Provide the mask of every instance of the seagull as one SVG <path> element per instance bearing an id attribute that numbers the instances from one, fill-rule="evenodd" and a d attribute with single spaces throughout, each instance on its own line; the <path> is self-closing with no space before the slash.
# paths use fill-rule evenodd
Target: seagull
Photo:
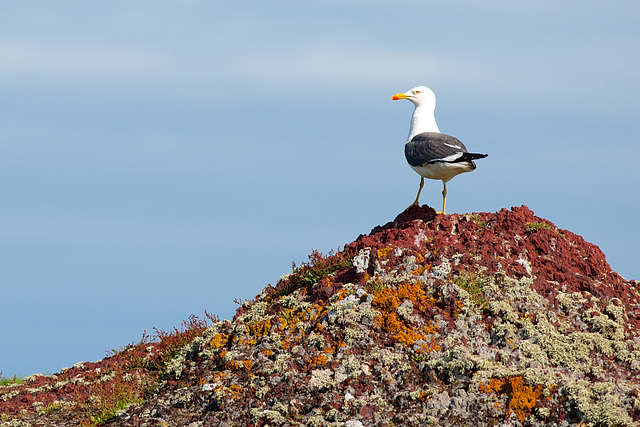
<path id="1" fill-rule="evenodd" d="M 418 200 L 424 184 L 424 178 L 442 180 L 444 187 L 442 193 L 443 199 L 442 210 L 437 214 L 445 214 L 445 210 L 447 190 L 447 182 L 460 173 L 475 171 L 476 166 L 473 160 L 487 157 L 487 154 L 469 153 L 463 143 L 455 137 L 440 133 L 434 117 L 436 98 L 432 90 L 425 86 L 418 86 L 404 93 L 399 93 L 392 96 L 392 100 L 406 99 L 412 102 L 415 106 L 411 121 L 408 140 L 405 146 L 405 156 L 409 164 L 421 177 L 418 193 L 415 200 L 407 209 L 419 205 Z"/>

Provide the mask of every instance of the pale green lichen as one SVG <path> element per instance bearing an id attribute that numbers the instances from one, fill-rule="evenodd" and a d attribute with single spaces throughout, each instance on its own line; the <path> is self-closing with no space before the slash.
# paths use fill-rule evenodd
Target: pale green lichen
<path id="1" fill-rule="evenodd" d="M 248 311 L 239 317 L 237 324 L 250 323 L 259 323 L 257 322 L 268 320 L 269 316 L 266 314 L 267 310 L 271 307 L 272 303 L 265 301 L 259 301 L 249 305 Z"/>
<path id="2" fill-rule="evenodd" d="M 286 353 L 278 354 L 272 366 L 271 372 L 281 374 L 286 378 L 292 373 L 289 371 L 288 366 L 291 359 L 290 355 Z"/>
<path id="3" fill-rule="evenodd" d="M 595 425 L 602 426 L 627 426 L 632 424 L 633 420 L 626 411 L 622 408 L 618 397 L 612 392 L 617 385 L 610 383 L 595 383 L 584 380 L 578 380 L 564 385 L 563 390 L 573 405 L 583 414 L 586 421 Z"/>
<path id="4" fill-rule="evenodd" d="M 286 420 L 280 412 L 276 410 L 272 410 L 257 408 L 252 408 L 250 411 L 252 417 L 255 422 L 265 419 L 272 423 L 283 424 Z"/>
<path id="5" fill-rule="evenodd" d="M 343 359 L 342 363 L 340 367 L 342 372 L 348 377 L 354 379 L 358 377 L 362 372 L 361 365 L 362 367 L 361 361 L 356 356 L 350 355 L 344 359 Z"/>
<path id="6" fill-rule="evenodd" d="M 248 326 L 245 324 L 240 324 L 234 327 L 234 334 L 240 336 L 238 335 L 242 335 L 248 332 L 249 330 Z"/>
<path id="7" fill-rule="evenodd" d="M 396 308 L 396 312 L 405 319 L 409 322 L 412 323 L 416 321 L 416 319 L 413 315 L 413 302 L 410 300 L 405 300 L 397 307 Z"/>
<path id="8" fill-rule="evenodd" d="M 628 320 L 628 315 L 627 317 L 626 311 L 619 298 L 612 298 L 609 302 L 607 306 L 604 311 L 606 315 L 607 314 L 612 316 L 616 322 L 620 324 Z"/>
<path id="9" fill-rule="evenodd" d="M 275 346 L 275 347 L 280 348 L 282 345 L 282 336 L 277 332 L 273 331 L 267 336 L 267 341 Z"/>
<path id="10" fill-rule="evenodd" d="M 292 293 L 287 295 L 284 295 L 278 299 L 278 303 L 284 307 L 285 308 L 291 308 L 298 307 L 302 304 L 301 303 L 298 298 L 299 298 L 299 290 L 297 290 Z M 309 303 L 304 303 L 307 304 Z"/>
<path id="11" fill-rule="evenodd" d="M 588 299 L 584 297 L 581 292 L 574 292 L 569 294 L 560 292 L 556 296 L 556 301 L 560 304 L 560 308 L 570 308 L 576 310 L 581 308 L 584 304 L 588 302 Z"/>
<path id="12" fill-rule="evenodd" d="M 327 421 L 335 421 L 339 413 L 338 412 L 335 408 L 332 408 L 326 412 L 324 418 Z"/>
<path id="13" fill-rule="evenodd" d="M 317 348 L 323 348 L 325 345 L 325 339 L 323 335 L 318 334 L 313 331 L 308 335 L 307 340 L 308 344 L 309 344 Z"/>
<path id="14" fill-rule="evenodd" d="M 614 340 L 621 340 L 625 338 L 624 325 L 604 314 L 599 313 L 596 308 L 586 309 L 582 314 L 582 318 L 586 323 L 590 324 L 592 328 L 606 338 Z M 610 311 L 615 312 L 614 317 L 617 316 L 622 319 L 624 310 L 620 307 L 610 305 L 606 308 L 614 307 Z M 622 310 L 617 310 L 619 308 Z"/>
<path id="15" fill-rule="evenodd" d="M 355 323 L 359 323 L 365 325 L 373 325 L 380 314 L 379 310 L 372 309 L 370 303 L 365 303 L 358 306 L 357 310 L 351 310 L 347 315 L 348 321 Z"/>
<path id="16" fill-rule="evenodd" d="M 459 378 L 470 374 L 484 366 L 484 360 L 473 354 L 464 346 L 455 346 L 443 352 L 440 358 L 427 362 L 427 366 L 447 378 L 447 382 L 453 382 Z"/>
<path id="17" fill-rule="evenodd" d="M 270 393 L 271 389 L 270 387 L 265 385 L 261 387 L 256 390 L 256 397 L 260 398 L 258 399 L 263 399 Z"/>
<path id="18" fill-rule="evenodd" d="M 364 333 L 361 329 L 349 327 L 344 328 L 344 340 L 346 344 L 352 344 L 355 342 L 364 338 Z"/>
<path id="19" fill-rule="evenodd" d="M 371 353 L 371 357 L 375 360 L 378 360 L 382 366 L 388 366 L 394 364 L 398 362 L 403 362 L 405 359 L 405 355 L 401 353 L 397 353 L 393 351 L 389 350 L 385 348 L 380 348 L 382 349 L 378 349 Z"/>

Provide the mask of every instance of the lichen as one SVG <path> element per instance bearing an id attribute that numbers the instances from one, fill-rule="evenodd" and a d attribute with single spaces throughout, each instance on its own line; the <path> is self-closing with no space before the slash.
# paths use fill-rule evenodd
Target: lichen
<path id="1" fill-rule="evenodd" d="M 524 422 L 526 415 L 531 409 L 535 407 L 537 402 L 543 394 L 544 386 L 540 385 L 530 386 L 525 384 L 524 379 L 520 376 L 510 377 L 509 376 L 502 378 L 497 378 L 491 379 L 487 385 L 481 384 L 478 390 L 483 393 L 495 393 L 496 396 L 505 395 L 508 397 L 508 404 L 504 418 L 508 418 L 513 410 L 520 423 Z"/>

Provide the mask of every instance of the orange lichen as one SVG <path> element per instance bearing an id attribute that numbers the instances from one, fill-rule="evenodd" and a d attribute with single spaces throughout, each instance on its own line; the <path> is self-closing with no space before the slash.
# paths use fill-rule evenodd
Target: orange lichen
<path id="1" fill-rule="evenodd" d="M 270 334 L 271 330 L 271 320 L 266 320 L 251 324 L 247 325 L 248 329 L 249 338 L 246 340 L 245 344 L 251 345 L 255 345 L 261 338 Z"/>
<path id="2" fill-rule="evenodd" d="M 385 258 L 390 251 L 394 249 L 391 247 L 383 247 L 385 248 L 381 248 L 376 251 L 377 257 L 379 259 Z"/>
<path id="3" fill-rule="evenodd" d="M 234 400 L 236 400 L 242 397 L 243 390 L 242 387 L 241 387 L 237 385 L 233 384 L 228 387 L 222 386 L 216 387 L 215 390 L 217 392 L 221 392 L 223 393 Z"/>
<path id="4" fill-rule="evenodd" d="M 228 339 L 228 335 L 223 333 L 217 333 L 212 339 L 209 344 L 212 349 L 218 349 L 225 345 L 226 344 Z"/>
<path id="5" fill-rule="evenodd" d="M 322 365 L 326 363 L 328 359 L 326 355 L 324 354 L 318 354 L 320 355 L 310 357 L 308 360 L 308 363 L 313 366 L 317 366 Z"/>
<path id="6" fill-rule="evenodd" d="M 253 367 L 251 360 L 241 360 L 243 361 L 230 360 L 224 365 L 225 369 L 238 371 L 244 369 L 249 370 Z"/>
<path id="7" fill-rule="evenodd" d="M 460 300 L 456 300 L 454 303 L 454 308 L 452 313 L 453 317 L 457 317 L 460 313 L 463 307 L 464 307 L 464 303 Z"/>
<path id="8" fill-rule="evenodd" d="M 436 300 L 428 295 L 421 287 L 419 283 L 403 283 L 397 288 L 386 288 L 376 292 L 373 300 L 372 305 L 384 310 L 387 310 L 398 307 L 404 300 L 409 300 L 418 305 L 418 309 L 427 306 L 433 306 Z"/>
<path id="9" fill-rule="evenodd" d="M 403 324 L 403 322 L 397 321 L 397 314 L 391 313 L 386 321 L 388 323 L 382 327 L 393 334 L 396 339 L 402 343 L 410 346 L 416 341 L 421 339 L 424 337 L 422 335 L 414 331 L 415 330 L 407 329 Z M 396 318 L 392 319 L 394 315 Z"/>
<path id="10" fill-rule="evenodd" d="M 509 399 L 508 406 L 505 417 L 509 418 L 512 410 L 520 422 L 523 423 L 526 415 L 526 411 L 530 410 L 535 407 L 536 403 L 542 394 L 544 389 L 544 385 L 529 386 L 525 384 L 521 376 L 507 377 L 500 379 L 491 379 L 488 385 L 480 384 L 479 391 L 485 393 L 495 393 L 497 396 L 502 395 L 507 395 Z"/>
<path id="11" fill-rule="evenodd" d="M 417 268 L 411 272 L 411 274 L 416 275 L 421 275 L 426 269 L 426 271 L 430 271 L 431 269 L 431 265 L 427 263 L 425 259 L 422 254 L 421 254 L 417 252 L 415 254 L 416 258 L 416 262 L 421 265 Z"/>
<path id="12" fill-rule="evenodd" d="M 403 283 L 397 288 L 386 288 L 376 292 L 372 303 L 380 312 L 376 320 L 379 327 L 384 330 L 392 334 L 395 339 L 408 346 L 413 345 L 415 341 L 428 339 L 427 335 L 435 333 L 435 328 L 430 325 L 425 325 L 423 331 L 418 330 L 405 319 L 398 314 L 397 309 L 404 301 L 412 301 L 413 307 L 419 309 L 434 305 L 435 299 L 428 296 L 418 283 Z M 440 346 L 424 345 L 419 346 L 426 351 L 432 351 L 438 349 Z"/>
<path id="13" fill-rule="evenodd" d="M 420 275 L 426 270 L 427 272 L 430 271 L 431 267 L 430 265 L 423 265 L 425 266 L 421 266 L 411 272 L 414 275 Z"/>
<path id="14" fill-rule="evenodd" d="M 252 368 L 252 362 L 249 360 L 243 360 L 239 361 L 235 360 L 229 360 L 224 364 L 224 368 L 228 370 L 235 370 L 235 371 L 244 369 L 248 370 Z M 224 361 L 229 351 L 224 350 L 220 351 L 219 355 Z"/>
<path id="15" fill-rule="evenodd" d="M 310 309 L 303 310 L 299 308 L 292 308 L 284 311 L 281 317 L 278 318 L 278 325 L 280 330 L 283 331 L 288 328 L 294 328 L 300 322 L 307 320 L 307 317 L 310 311 Z"/>

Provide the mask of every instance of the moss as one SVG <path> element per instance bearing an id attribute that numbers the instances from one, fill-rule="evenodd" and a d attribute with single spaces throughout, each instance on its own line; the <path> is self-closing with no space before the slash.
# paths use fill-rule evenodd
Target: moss
<path id="1" fill-rule="evenodd" d="M 486 283 L 480 276 L 474 275 L 465 274 L 458 276 L 455 280 L 455 284 L 468 292 L 471 300 L 477 305 L 481 307 L 486 307 L 487 301 L 483 295 L 483 290 Z"/>
<path id="2" fill-rule="evenodd" d="M 483 220 L 482 219 L 478 214 L 465 214 L 461 216 L 466 219 L 468 220 L 466 221 L 472 221 L 477 223 L 480 229 L 486 228 L 487 222 Z"/>
<path id="3" fill-rule="evenodd" d="M 64 402 L 56 401 L 54 401 L 54 402 L 47 406 L 40 411 L 43 413 L 49 413 L 60 409 L 64 407 Z"/>
<path id="4" fill-rule="evenodd" d="M 528 222 L 530 223 L 526 223 L 526 231 L 529 233 L 535 233 L 540 230 L 543 229 L 553 230 L 553 227 L 545 223 L 539 222 Z"/>

